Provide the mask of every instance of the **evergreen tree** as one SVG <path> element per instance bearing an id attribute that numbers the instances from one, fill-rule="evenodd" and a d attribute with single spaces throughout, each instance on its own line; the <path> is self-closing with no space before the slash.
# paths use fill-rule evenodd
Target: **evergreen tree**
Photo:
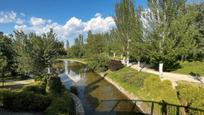
<path id="1" fill-rule="evenodd" d="M 14 49 L 17 54 L 16 60 L 18 63 L 17 71 L 20 73 L 23 73 L 24 75 L 28 75 L 32 70 L 33 61 L 31 57 L 31 53 L 30 53 L 32 49 L 31 48 L 30 42 L 28 38 L 30 36 L 26 35 L 23 31 L 16 31 L 14 32 L 15 34 L 15 39 L 14 46 L 15 44 L 15 49 Z"/>

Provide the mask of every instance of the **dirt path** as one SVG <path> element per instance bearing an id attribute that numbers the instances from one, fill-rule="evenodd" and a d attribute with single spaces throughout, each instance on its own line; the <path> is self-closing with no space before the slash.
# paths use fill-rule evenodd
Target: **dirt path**
<path id="1" fill-rule="evenodd" d="M 204 77 L 200 76 L 202 77 L 197 77 L 189 75 L 180 74 L 167 72 L 163 72 L 161 79 L 162 80 L 170 80 L 175 88 L 175 85 L 176 87 L 178 81 L 184 81 L 191 82 L 195 83 L 204 84 Z M 160 74 L 159 72 L 152 69 L 151 69 L 144 67 L 145 68 L 140 68 L 141 71 L 149 73 L 155 74 L 159 76 Z M 138 69 L 137 65 L 134 64 L 130 66 L 132 68 L 136 70 L 138 70 Z"/>
<path id="2" fill-rule="evenodd" d="M 0 84 L 0 88 L 9 88 L 15 89 L 20 88 L 25 85 L 34 83 L 34 79 L 30 79 L 26 80 L 14 81 L 11 81 L 13 80 L 7 81 L 4 83 L 4 87 L 2 87 Z"/>

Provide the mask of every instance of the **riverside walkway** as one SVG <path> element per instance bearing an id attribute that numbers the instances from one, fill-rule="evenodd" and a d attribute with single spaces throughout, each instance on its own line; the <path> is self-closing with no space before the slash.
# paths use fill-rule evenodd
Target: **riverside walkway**
<path id="1" fill-rule="evenodd" d="M 162 75 L 161 80 L 170 80 L 175 88 L 175 86 L 177 86 L 178 81 L 185 81 L 194 83 L 203 84 L 204 84 L 204 77 L 200 76 L 199 77 L 195 76 L 181 74 L 168 72 L 163 72 Z M 160 73 L 158 71 L 145 67 L 141 68 L 140 66 L 140 69 L 139 67 L 140 71 L 154 74 L 160 76 Z M 136 64 L 130 64 L 130 67 L 136 70 L 138 70 L 138 65 Z"/>

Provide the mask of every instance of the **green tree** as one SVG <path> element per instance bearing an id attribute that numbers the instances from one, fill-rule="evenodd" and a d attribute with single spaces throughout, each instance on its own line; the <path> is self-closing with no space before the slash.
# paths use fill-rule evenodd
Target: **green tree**
<path id="1" fill-rule="evenodd" d="M 49 32 L 45 33 L 42 36 L 38 36 L 34 34 L 30 34 L 30 43 L 32 47 L 31 48 L 31 56 L 33 60 L 33 67 L 36 73 L 39 72 L 41 73 L 46 67 L 48 70 L 48 74 L 50 71 L 50 69 L 51 65 L 56 58 L 61 55 L 64 50 L 63 43 L 58 41 L 56 35 L 53 31 L 52 28 Z"/>
<path id="2" fill-rule="evenodd" d="M 1 64 L 0 69 L 1 73 L 0 71 L 1 75 L 2 86 L 4 86 L 5 78 L 4 79 L 5 75 L 5 67 L 7 66 L 7 62 L 6 57 L 2 55 L 2 52 L 0 52 L 0 66 Z"/>
<path id="3" fill-rule="evenodd" d="M 177 63 L 177 57 L 180 55 L 188 53 L 186 52 L 194 51 L 192 50 L 196 48 L 196 45 L 194 37 L 197 33 L 197 31 L 194 25 L 193 24 L 194 17 L 196 17 L 197 13 L 189 7 L 187 7 L 186 2 L 185 0 L 167 0 L 169 1 L 161 0 L 148 0 L 149 7 L 151 11 L 152 17 L 151 23 L 152 29 L 148 34 L 149 35 L 148 40 L 149 47 L 148 48 L 148 54 L 150 58 L 151 63 L 155 66 L 156 66 L 160 63 L 164 63 L 164 69 L 167 70 L 171 70 L 171 69 L 176 67 Z"/>
<path id="4" fill-rule="evenodd" d="M 26 34 L 22 31 L 16 31 L 14 32 L 15 34 L 15 41 L 14 43 L 15 49 L 14 49 L 17 54 L 16 60 L 18 63 L 17 70 L 19 73 L 23 73 L 24 75 L 28 75 L 28 74 L 33 71 L 31 70 L 33 69 L 32 66 L 34 62 L 33 61 L 31 57 L 31 53 L 30 53 L 32 49 L 31 50 L 30 38 L 29 40 L 29 35 Z"/>
<path id="5" fill-rule="evenodd" d="M 68 51 L 70 56 L 73 57 L 75 57 L 80 58 L 84 56 L 84 42 L 83 35 L 80 34 L 76 39 L 75 37 L 75 42 L 73 46 L 71 48 L 70 47 Z"/>
<path id="6" fill-rule="evenodd" d="M 130 48 L 130 42 L 131 42 L 136 39 L 139 39 L 138 34 L 138 29 L 137 27 L 139 19 L 138 21 L 135 14 L 135 12 L 134 5 L 132 0 L 121 0 L 121 2 L 117 4 L 116 3 L 115 14 L 116 12 L 115 20 L 117 28 L 117 32 L 118 36 L 117 35 L 118 40 L 122 45 L 123 53 L 126 57 L 127 66 L 129 64 Z"/>
<path id="7" fill-rule="evenodd" d="M 47 68 L 47 72 L 50 73 L 50 68 L 52 63 L 58 56 L 63 55 L 65 51 L 63 45 L 63 43 L 57 40 L 56 34 L 54 33 L 52 29 L 50 31 L 41 35 L 37 35 L 34 33 L 24 34 L 26 33 L 17 31 L 16 30 L 15 35 L 16 39 L 15 44 L 17 54 L 18 70 L 20 72 L 26 74 L 32 73 L 33 74 L 39 74 L 44 73 L 46 68 Z"/>
<path id="8" fill-rule="evenodd" d="M 0 32 L 0 59 L 1 67 L 0 65 L 1 73 L 2 80 L 3 82 L 1 83 L 4 83 L 5 79 L 5 77 L 14 75 L 15 71 L 15 52 L 14 52 L 12 43 L 13 43 L 12 39 L 9 37 L 4 35 L 3 32 Z"/>

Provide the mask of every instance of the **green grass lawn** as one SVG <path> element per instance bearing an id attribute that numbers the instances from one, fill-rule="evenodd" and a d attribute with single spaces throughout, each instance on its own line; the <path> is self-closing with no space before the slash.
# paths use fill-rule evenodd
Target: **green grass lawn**
<path id="1" fill-rule="evenodd" d="M 200 76 L 204 76 L 204 62 L 196 61 L 192 62 L 180 62 L 181 68 L 178 69 L 172 72 L 184 74 L 188 74 L 189 75 L 191 73 L 196 73 L 200 75 Z"/>

